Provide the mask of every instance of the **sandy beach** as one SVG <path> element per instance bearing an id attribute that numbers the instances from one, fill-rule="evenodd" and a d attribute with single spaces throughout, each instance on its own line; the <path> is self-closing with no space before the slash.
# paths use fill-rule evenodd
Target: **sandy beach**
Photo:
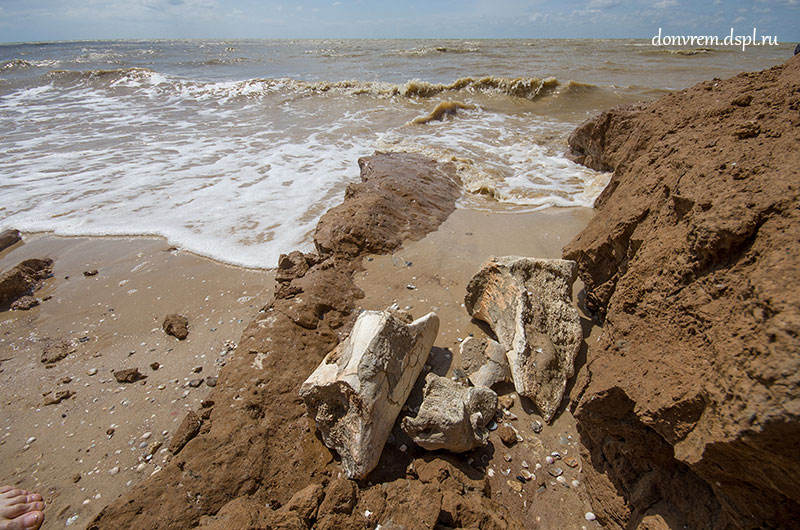
<path id="1" fill-rule="evenodd" d="M 47 506 L 46 528 L 62 528 L 71 519 L 71 527 L 83 528 L 104 506 L 163 466 L 170 438 L 188 409 L 199 409 L 221 367 L 233 354 L 241 332 L 271 293 L 273 272 L 230 267 L 174 249 L 160 239 L 61 238 L 45 234 L 24 234 L 24 241 L 0 253 L 0 269 L 5 270 L 30 257 L 49 257 L 55 261 L 53 274 L 35 294 L 38 298 L 52 297 L 29 311 L 5 311 L 0 314 L 0 330 L 2 405 L 2 434 L 0 440 L 0 481 L 43 493 Z M 167 313 L 182 313 L 189 318 L 189 335 L 183 342 L 165 334 L 161 325 Z M 44 349 L 66 343 L 70 352 L 65 359 L 47 365 L 40 361 Z M 111 371 L 135 367 L 147 378 L 134 383 L 118 383 Z M 57 404 L 45 405 L 45 400 L 66 389 L 74 394 Z M 89 278 L 82 273 L 94 270 L 99 272 Z M 199 380 L 203 382 L 194 389 L 188 383 Z"/>

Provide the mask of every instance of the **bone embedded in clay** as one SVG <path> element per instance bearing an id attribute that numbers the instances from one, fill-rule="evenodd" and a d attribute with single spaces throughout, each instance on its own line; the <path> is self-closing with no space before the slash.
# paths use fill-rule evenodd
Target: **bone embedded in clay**
<path id="1" fill-rule="evenodd" d="M 345 474 L 352 479 L 364 479 L 377 464 L 386 441 L 400 411 L 424 366 L 438 332 L 439 320 L 434 312 L 407 324 L 388 311 L 364 311 L 359 316 L 348 338 L 328 354 L 317 368 L 302 385 L 300 391 L 310 415 L 314 420 L 325 444 L 340 455 Z"/>
<path id="2" fill-rule="evenodd" d="M 468 285 L 465 306 L 470 315 L 489 324 L 506 353 L 515 389 L 520 395 L 530 398 L 539 409 L 547 422 L 551 421 L 562 400 L 567 379 L 573 375 L 575 358 L 582 344 L 583 336 L 579 315 L 572 301 L 572 286 L 578 273 L 575 261 L 507 256 L 491 258 L 471 280 Z"/>

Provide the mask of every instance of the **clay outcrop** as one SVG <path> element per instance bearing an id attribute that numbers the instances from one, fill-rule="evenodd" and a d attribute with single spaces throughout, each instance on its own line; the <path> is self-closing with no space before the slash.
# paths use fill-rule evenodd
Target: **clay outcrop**
<path id="1" fill-rule="evenodd" d="M 581 126 L 570 138 L 572 152 L 590 166 L 615 170 L 611 181 L 596 203 L 597 216 L 565 249 L 564 256 L 577 262 L 586 288 L 586 302 L 604 322 L 599 339 L 589 345 L 588 364 L 573 394 L 573 405 L 584 450 L 586 483 L 599 518 L 611 528 L 629 528 L 661 521 L 674 528 L 789 528 L 800 520 L 798 440 L 800 436 L 800 213 L 800 180 L 800 56 L 778 67 L 729 79 L 707 81 L 644 106 L 610 110 Z"/>
<path id="2" fill-rule="evenodd" d="M 489 324 L 505 351 L 516 391 L 534 402 L 547 422 L 551 421 L 562 400 L 567 379 L 574 374 L 574 361 L 583 339 L 579 316 L 572 302 L 572 286 L 577 274 L 576 263 L 566 260 L 539 259 L 511 256 L 490 259 L 468 283 L 465 306 L 470 315 Z"/>
<path id="3" fill-rule="evenodd" d="M 326 357 L 300 388 L 300 393 L 326 445 L 340 454 L 343 468 L 348 478 L 363 479 L 375 468 L 394 424 L 427 360 L 439 329 L 439 319 L 433 312 L 407 324 L 388 311 L 364 311 L 358 317 L 349 336 Z"/>
<path id="4" fill-rule="evenodd" d="M 38 259 L 34 258 L 23 261 L 8 271 L 0 274 L 0 307 L 11 304 L 18 299 L 33 292 L 40 287 L 44 279 L 52 275 L 53 260 L 49 259 Z"/>

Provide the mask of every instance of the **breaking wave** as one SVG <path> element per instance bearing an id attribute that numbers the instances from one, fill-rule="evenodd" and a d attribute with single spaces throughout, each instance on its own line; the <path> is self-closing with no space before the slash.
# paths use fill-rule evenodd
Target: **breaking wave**
<path id="1" fill-rule="evenodd" d="M 66 87 L 77 85 L 95 88 L 110 88 L 122 86 L 133 88 L 146 88 L 158 86 L 160 90 L 171 90 L 191 94 L 194 98 L 211 97 L 256 97 L 270 94 L 283 93 L 300 96 L 325 94 L 346 95 L 366 95 L 382 98 L 402 97 L 409 98 L 428 98 L 447 93 L 479 94 L 505 96 L 534 100 L 540 97 L 573 93 L 577 91 L 593 89 L 594 85 L 573 82 L 561 83 L 555 78 L 519 78 L 488 76 L 476 78 L 470 77 L 461 78 L 449 83 L 435 83 L 419 80 L 411 80 L 401 84 L 377 81 L 344 80 L 340 81 L 308 81 L 285 78 L 216 82 L 207 83 L 185 80 L 164 75 L 145 68 L 135 67 L 122 69 L 80 71 L 54 70 L 43 76 L 44 84 L 54 83 L 58 86 Z"/>
<path id="2" fill-rule="evenodd" d="M 415 48 L 398 50 L 395 53 L 402 56 L 422 56 L 446 54 L 454 54 L 477 53 L 481 52 L 480 48 L 473 46 L 424 46 Z"/>
<path id="3" fill-rule="evenodd" d="M 60 61 L 52 60 L 46 60 L 30 61 L 22 59 L 14 59 L 0 63 L 0 71 L 4 71 L 6 72 L 31 68 L 50 67 L 54 67 L 58 65 Z"/>
<path id="4" fill-rule="evenodd" d="M 649 55 L 671 55 L 688 56 L 703 55 L 715 53 L 720 50 L 718 50 L 711 48 L 694 48 L 680 49 L 659 48 L 655 49 L 650 49 L 643 51 L 644 54 Z"/>
<path id="5" fill-rule="evenodd" d="M 473 110 L 477 108 L 474 104 L 466 104 L 459 101 L 445 101 L 440 103 L 428 115 L 417 117 L 408 124 L 415 125 L 427 124 L 433 121 L 442 121 L 447 116 L 453 116 L 457 114 L 459 110 Z"/>

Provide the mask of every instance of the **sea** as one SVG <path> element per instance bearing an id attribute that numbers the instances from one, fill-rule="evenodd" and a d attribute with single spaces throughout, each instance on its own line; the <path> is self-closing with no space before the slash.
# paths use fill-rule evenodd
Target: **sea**
<path id="1" fill-rule="evenodd" d="M 455 164 L 464 189 L 458 207 L 503 213 L 591 205 L 610 177 L 573 163 L 564 156 L 569 133 L 584 120 L 611 106 L 651 100 L 709 78 L 723 78 L 780 64 L 792 56 L 793 44 L 747 48 L 657 48 L 647 40 L 187 40 L 0 43 L 0 227 L 67 236 L 162 236 L 179 248 L 236 266 L 272 269 L 283 252 L 312 249 L 313 230 L 321 214 L 341 201 L 347 184 L 359 180 L 358 158 L 379 151 L 415 152 Z"/>

